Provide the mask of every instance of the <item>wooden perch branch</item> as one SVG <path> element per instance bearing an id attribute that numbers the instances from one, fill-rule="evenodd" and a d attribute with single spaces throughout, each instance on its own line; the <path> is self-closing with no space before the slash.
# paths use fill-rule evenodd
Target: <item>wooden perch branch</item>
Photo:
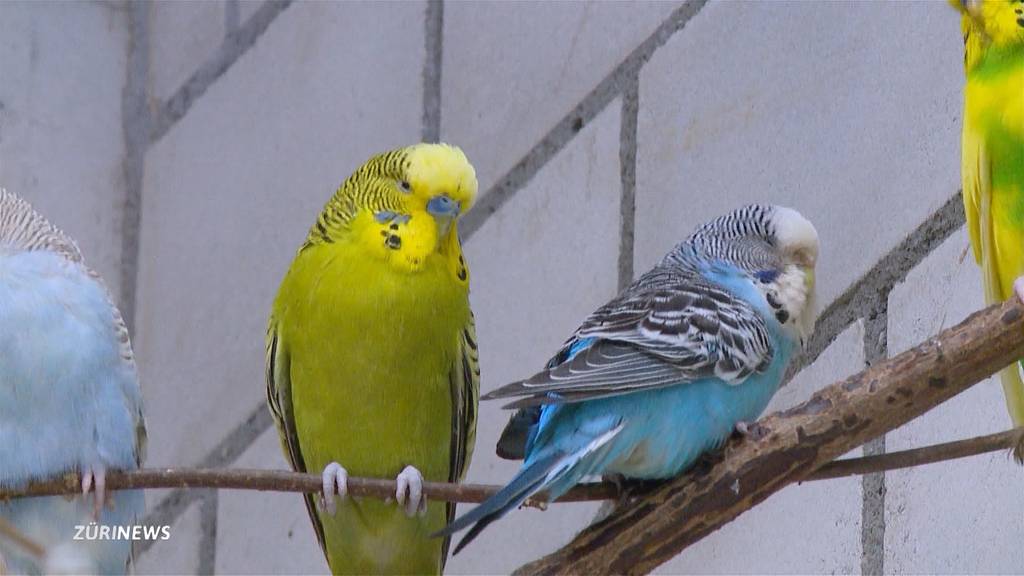
<path id="1" fill-rule="evenodd" d="M 887 471 L 918 466 L 967 457 L 1000 450 L 1012 449 L 1015 460 L 1024 465 L 1024 427 L 1017 427 L 1008 431 L 925 447 L 864 457 L 835 460 L 812 472 L 804 481 L 813 480 L 824 480 Z"/>
<path id="2" fill-rule="evenodd" d="M 1015 299 L 982 310 L 920 345 L 814 394 L 809 401 L 760 421 L 767 434 L 758 441 L 732 441 L 727 446 L 724 459 L 705 474 L 688 473 L 628 502 L 606 519 L 584 530 L 562 549 L 519 568 L 516 574 L 645 574 L 789 484 L 808 478 L 812 472 L 844 453 L 911 420 L 1024 355 L 1024 307 Z"/>
<path id="3" fill-rule="evenodd" d="M 107 490 L 189 488 L 203 489 L 207 488 L 307 493 L 320 492 L 322 480 L 317 475 L 265 469 L 186 469 L 164 468 L 125 472 L 109 471 L 106 478 Z M 881 455 L 835 460 L 816 470 L 802 481 L 825 480 L 916 466 L 1009 449 L 1024 450 L 1024 426 L 994 434 Z M 501 486 L 493 485 L 424 482 L 424 492 L 429 499 L 468 503 L 480 503 L 500 490 Z M 20 488 L 0 489 L 0 501 L 26 497 L 77 494 L 82 482 L 77 473 L 67 473 L 62 478 L 35 482 Z M 556 501 L 561 503 L 618 499 L 621 494 L 621 487 L 613 482 L 579 484 Z M 349 477 L 350 493 L 356 497 L 392 498 L 396 488 L 394 480 Z M 542 493 L 528 500 L 525 505 L 542 507 L 547 499 Z M 0 521 L 0 536 L 4 536 L 4 526 Z"/>
<path id="4" fill-rule="evenodd" d="M 108 471 L 105 480 L 106 490 L 186 488 L 225 489 L 306 493 L 316 493 L 322 490 L 321 475 L 278 470 L 252 469 L 206 469 L 156 468 L 131 471 Z M 494 485 L 424 482 L 423 489 L 428 499 L 467 503 L 480 503 L 502 488 Z M 34 482 L 20 488 L 0 488 L 0 500 L 28 497 L 80 493 L 81 482 L 77 472 L 70 472 L 57 479 Z M 355 497 L 394 498 L 396 490 L 395 479 L 348 477 L 348 494 Z M 621 491 L 614 483 L 593 483 L 576 487 L 572 492 L 561 497 L 558 502 L 571 502 L 616 499 Z M 539 505 L 543 500 L 537 499 L 531 505 Z"/>

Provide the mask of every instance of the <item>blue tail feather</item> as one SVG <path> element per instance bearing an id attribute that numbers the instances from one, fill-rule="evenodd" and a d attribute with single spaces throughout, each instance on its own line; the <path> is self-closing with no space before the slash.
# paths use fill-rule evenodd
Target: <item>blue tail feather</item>
<path id="1" fill-rule="evenodd" d="M 563 458 L 564 454 L 557 452 L 548 455 L 524 467 L 514 479 L 493 496 L 466 514 L 457 519 L 441 530 L 431 535 L 433 537 L 446 537 L 473 524 L 472 529 L 460 540 L 451 554 L 456 554 L 473 540 L 487 525 L 503 516 L 509 511 L 516 508 L 528 497 L 541 489 L 546 476 Z"/>

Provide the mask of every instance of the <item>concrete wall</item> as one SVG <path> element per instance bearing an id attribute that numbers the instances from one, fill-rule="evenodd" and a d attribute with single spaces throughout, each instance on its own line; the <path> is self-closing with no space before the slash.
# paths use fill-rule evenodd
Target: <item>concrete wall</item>
<path id="1" fill-rule="evenodd" d="M 263 325 L 277 284 L 318 209 L 348 173 L 373 152 L 436 136 L 464 147 L 480 176 L 482 200 L 461 226 L 473 280 L 485 391 L 533 372 L 582 319 L 699 223 L 743 203 L 766 200 L 796 207 L 817 224 L 822 239 L 818 292 L 825 314 L 809 347 L 810 364 L 775 398 L 772 409 L 791 406 L 822 386 L 953 325 L 982 304 L 976 266 L 960 257 L 967 245 L 958 195 L 961 49 L 957 16 L 943 3 L 444 3 L 377 4 L 229 1 L 176 3 L 0 4 L 0 183 L 27 196 L 79 239 L 86 254 L 114 286 L 132 324 L 148 411 L 151 466 L 287 467 L 263 403 Z M 660 573 L 1024 572 L 1024 521 L 1019 469 L 998 454 L 882 475 L 790 487 L 662 567 Z M 172 525 L 172 541 L 141 547 L 139 573 L 320 573 L 326 570 L 298 496 L 239 492 L 153 491 L 147 523 Z M 514 512 L 448 564 L 450 573 L 501 573 L 557 548 L 594 517 L 596 504 Z M 996 431 L 1008 426 L 997 382 L 989 381 L 863 450 L 874 453 Z M 492 455 L 505 415 L 494 403 L 481 405 L 478 444 L 469 480 L 495 483 L 508 479 L 517 467 Z"/>

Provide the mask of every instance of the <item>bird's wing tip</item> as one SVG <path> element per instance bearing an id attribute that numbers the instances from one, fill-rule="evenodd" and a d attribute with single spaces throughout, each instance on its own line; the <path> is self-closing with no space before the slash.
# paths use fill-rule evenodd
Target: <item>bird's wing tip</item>
<path id="1" fill-rule="evenodd" d="M 521 395 L 526 391 L 523 385 L 525 381 L 521 380 L 507 384 L 480 396 L 480 400 L 491 400 Z"/>

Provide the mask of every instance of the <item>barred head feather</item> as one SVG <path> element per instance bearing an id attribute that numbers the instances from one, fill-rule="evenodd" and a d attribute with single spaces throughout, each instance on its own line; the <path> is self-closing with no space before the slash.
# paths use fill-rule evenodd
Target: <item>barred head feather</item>
<path id="1" fill-rule="evenodd" d="M 62 231 L 51 224 L 26 201 L 17 195 L 0 187 L 0 250 L 11 251 L 29 251 L 44 250 L 57 253 L 71 261 L 81 263 L 83 258 L 75 242 Z"/>
<path id="2" fill-rule="evenodd" d="M 666 256 L 666 260 L 677 261 L 691 249 L 705 258 L 726 260 L 751 273 L 768 269 L 777 269 L 788 256 L 800 264 L 814 268 L 818 253 L 818 235 L 812 224 L 795 210 L 781 206 L 753 204 L 738 209 L 708 222 L 697 228 L 691 236 Z"/>
<path id="3" fill-rule="evenodd" d="M 348 177 L 325 206 L 309 233 L 307 244 L 314 244 L 332 241 L 344 232 L 361 209 L 372 213 L 387 212 L 406 214 L 414 205 L 423 208 L 434 195 L 446 195 L 459 205 L 459 217 L 470 209 L 475 202 L 478 186 L 474 169 L 460 148 L 442 143 L 422 143 L 374 155 Z"/>

